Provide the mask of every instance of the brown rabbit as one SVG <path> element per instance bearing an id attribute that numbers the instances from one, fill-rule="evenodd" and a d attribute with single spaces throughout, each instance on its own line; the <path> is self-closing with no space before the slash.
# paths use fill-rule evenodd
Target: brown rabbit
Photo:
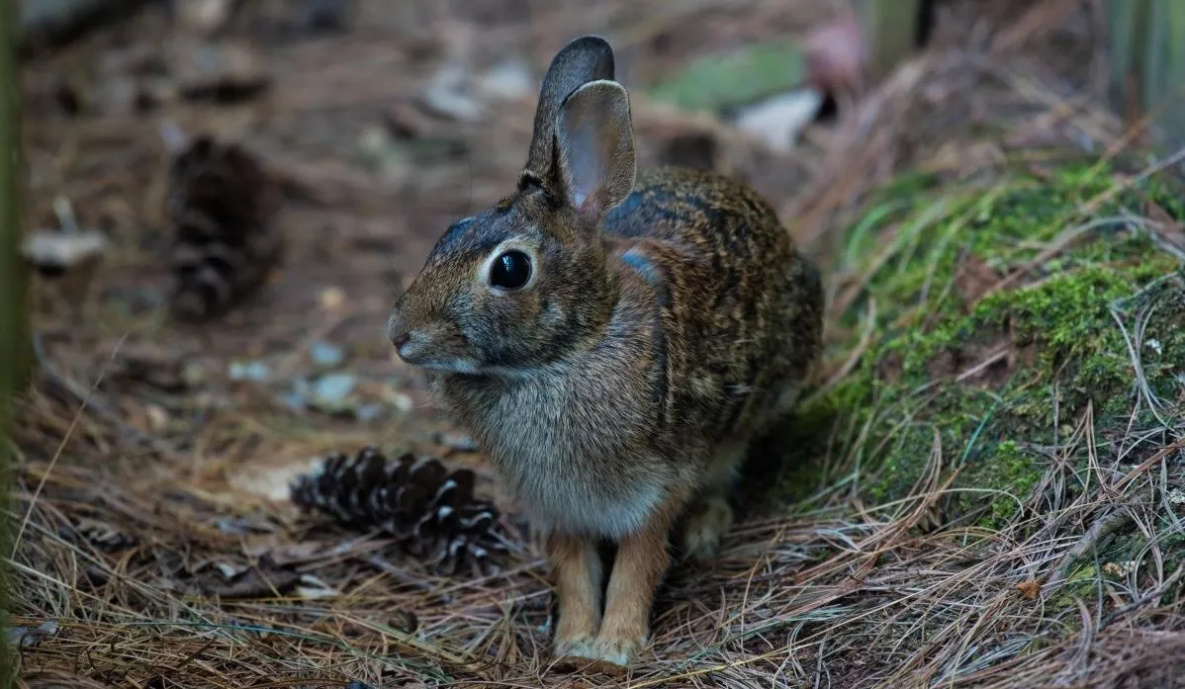
<path id="1" fill-rule="evenodd" d="M 555 654 L 626 666 L 647 640 L 653 594 L 668 566 L 668 534 L 675 528 L 684 554 L 697 558 L 709 557 L 733 520 L 728 493 L 750 441 L 791 409 L 820 347 L 822 296 L 817 272 L 797 251 L 769 205 L 748 188 L 727 178 L 688 170 L 666 169 L 638 176 L 628 95 L 614 77 L 613 51 L 602 38 L 587 36 L 572 41 L 556 55 L 542 84 L 527 163 L 512 194 L 479 215 L 460 220 L 447 230 L 390 316 L 387 331 L 402 360 L 425 369 L 442 401 L 458 415 L 546 539 L 559 602 Z M 597 545 L 606 540 L 618 546 L 606 591 Z"/>

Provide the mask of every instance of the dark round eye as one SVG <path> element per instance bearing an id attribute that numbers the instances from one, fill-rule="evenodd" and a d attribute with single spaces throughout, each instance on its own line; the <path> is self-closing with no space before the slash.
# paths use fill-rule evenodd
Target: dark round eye
<path id="1" fill-rule="evenodd" d="M 528 282 L 531 274 L 531 262 L 529 256 L 522 251 L 512 250 L 500 254 L 495 260 L 491 268 L 489 279 L 491 285 L 500 288 L 510 290 L 521 288 Z"/>

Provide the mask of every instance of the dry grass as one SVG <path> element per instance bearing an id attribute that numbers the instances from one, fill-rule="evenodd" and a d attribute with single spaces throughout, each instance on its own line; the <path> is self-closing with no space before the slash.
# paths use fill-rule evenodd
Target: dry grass
<path id="1" fill-rule="evenodd" d="M 430 36 L 477 20 L 431 15 L 422 25 L 385 19 L 373 5 L 364 5 L 375 21 L 355 36 L 281 45 L 262 58 L 278 79 L 268 103 L 218 109 L 181 105 L 147 116 L 62 119 L 37 97 L 30 98 L 31 221 L 46 223 L 54 196 L 69 196 L 82 222 L 105 225 L 117 246 L 82 300 L 39 282 L 36 326 L 42 337 L 42 370 L 19 419 L 15 523 L 21 534 L 10 559 L 17 626 L 55 620 L 59 629 L 20 651 L 21 687 L 341 687 L 356 679 L 374 686 L 889 687 L 1185 687 L 1185 595 L 1180 546 L 1184 425 L 1144 384 L 1139 403 L 1165 412 L 1155 436 L 1118 438 L 1101 448 L 1089 413 L 1050 453 L 1049 471 L 1024 510 L 1001 530 L 960 523 L 935 528 L 930 518 L 963 448 L 944 447 L 937 435 L 924 476 L 907 499 L 884 505 L 852 504 L 834 489 L 739 523 L 710 567 L 676 566 L 658 598 L 652 643 L 626 681 L 549 671 L 550 596 L 537 550 L 524 540 L 506 572 L 482 579 L 440 580 L 391 552 L 380 538 L 337 530 L 268 495 L 311 456 L 370 443 L 446 452 L 435 433 L 446 426 L 426 405 L 415 374 L 396 368 L 378 336 L 394 286 L 413 272 L 444 223 L 507 189 L 529 133 L 530 98 L 499 103 L 478 123 L 430 123 L 425 138 L 453 139 L 469 153 L 398 162 L 378 173 L 359 140 L 452 54 Z M 662 158 L 662 136 L 705 127 L 726 142 L 728 163 L 782 203 L 800 233 L 829 266 L 833 231 L 868 190 L 906 166 L 934 169 L 951 178 L 990 177 L 997 155 L 1041 143 L 1088 140 L 1101 151 L 1123 147 L 1122 130 L 1031 47 L 1044 39 L 1041 16 L 1028 14 L 1008 34 L 942 47 L 907 66 L 836 127 L 820 127 L 789 157 L 765 155 L 720 126 L 639 105 L 639 127 L 651 161 Z M 286 268 L 265 294 L 222 323 L 195 330 L 166 322 L 157 306 L 128 306 L 164 283 L 152 248 L 161 230 L 159 171 L 165 159 L 154 128 L 166 119 L 246 140 L 291 181 L 285 218 L 291 239 Z M 630 40 L 635 64 L 661 64 L 700 47 L 691 41 L 647 63 L 657 34 L 694 35 L 713 16 L 719 41 L 797 30 L 826 13 L 805 0 L 779 8 L 753 3 L 663 3 L 642 23 L 631 3 L 562 4 L 521 18 L 493 22 L 469 46 L 479 61 L 529 37 L 617 27 Z M 273 387 L 229 380 L 228 362 L 249 358 L 267 361 L 279 381 L 308 370 L 307 345 L 323 338 L 349 345 L 350 366 L 372 390 L 393 375 L 414 407 L 379 422 L 352 422 L 284 408 Z M 107 34 L 29 68 L 29 93 L 49 93 L 56 77 L 115 50 Z M 1131 570 L 1068 579 L 1117 531 L 1141 533 L 1144 550 Z M 127 353 L 156 357 L 157 372 L 188 366 L 201 372 L 200 381 L 171 392 L 128 371 Z M 1138 299 L 1115 310 L 1135 353 L 1140 351 L 1147 306 Z M 963 145 L 968 117 L 997 126 L 990 144 Z M 836 352 L 828 384 L 840 383 L 862 350 Z M 868 282 L 858 274 L 832 276 L 832 294 Z M 837 313 L 829 327 L 835 342 L 848 339 Z M 489 8 L 532 3 L 473 3 L 473 17 Z M 785 191 L 806 176 L 813 181 L 796 195 Z"/>

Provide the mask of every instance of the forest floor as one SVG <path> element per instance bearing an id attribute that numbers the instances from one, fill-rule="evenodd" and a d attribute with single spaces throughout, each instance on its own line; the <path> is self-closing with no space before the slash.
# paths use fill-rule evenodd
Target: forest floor
<path id="1" fill-rule="evenodd" d="M 152 10 L 27 63 L 24 86 L 29 228 L 55 228 L 68 221 L 104 233 L 109 247 L 95 269 L 31 283 L 39 367 L 18 419 L 12 582 L 21 687 L 143 687 L 518 686 L 1103 687 L 1184 686 L 1185 660 L 1185 207 L 1163 164 L 1132 153 L 1141 141 L 1098 103 L 1101 62 L 1088 41 L 1098 28 L 1080 3 L 946 2 L 930 46 L 831 118 L 808 125 L 792 150 L 775 150 L 719 117 L 661 106 L 645 90 L 708 53 L 768 40 L 801 40 L 832 13 L 827 1 L 601 2 L 358 2 L 342 29 L 311 26 L 295 1 L 255 0 L 214 36 Z M 641 164 L 690 163 L 738 175 L 768 197 L 825 276 L 828 299 L 827 353 L 786 445 L 768 448 L 775 476 L 757 493 L 712 565 L 676 564 L 656 603 L 652 640 L 626 678 L 553 671 L 549 651 L 551 599 L 541 558 L 479 457 L 431 405 L 419 376 L 395 358 L 383 332 L 389 309 L 447 225 L 509 192 L 525 157 L 538 80 L 550 55 L 572 35 L 605 34 L 618 53 L 619 78 L 632 89 Z M 481 490 L 502 508 L 511 549 L 503 570 L 480 576 L 437 576 L 378 534 L 351 531 L 289 503 L 289 483 L 330 451 L 351 454 L 365 446 L 429 454 L 478 471 Z M 279 181 L 283 258 L 260 291 L 222 317 L 195 326 L 169 315 L 167 173 L 177 132 L 243 144 Z"/>

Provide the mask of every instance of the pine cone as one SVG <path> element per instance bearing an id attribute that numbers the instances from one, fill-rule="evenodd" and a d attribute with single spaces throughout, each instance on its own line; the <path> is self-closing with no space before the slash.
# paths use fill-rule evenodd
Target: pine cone
<path id="1" fill-rule="evenodd" d="M 499 528 L 499 512 L 493 503 L 474 497 L 475 474 L 469 469 L 448 470 L 439 460 L 406 453 L 391 462 L 374 447 L 367 447 L 352 457 L 335 452 L 325 458 L 319 470 L 299 477 L 290 487 L 293 503 L 305 509 L 317 509 L 352 527 L 363 528 L 378 527 L 396 539 L 407 554 L 426 560 L 435 573 L 454 575 L 466 568 L 473 572 L 487 574 L 498 569 L 500 556 L 507 550 Z"/>
<path id="2" fill-rule="evenodd" d="M 277 207 L 278 193 L 266 171 L 252 155 L 237 145 L 223 145 L 208 137 L 200 137 L 173 160 L 169 172 L 169 190 L 166 210 L 175 232 L 170 264 L 175 280 L 171 299 L 174 314 L 186 320 L 202 320 L 220 315 L 260 286 L 280 258 L 281 238 L 271 221 Z"/>

